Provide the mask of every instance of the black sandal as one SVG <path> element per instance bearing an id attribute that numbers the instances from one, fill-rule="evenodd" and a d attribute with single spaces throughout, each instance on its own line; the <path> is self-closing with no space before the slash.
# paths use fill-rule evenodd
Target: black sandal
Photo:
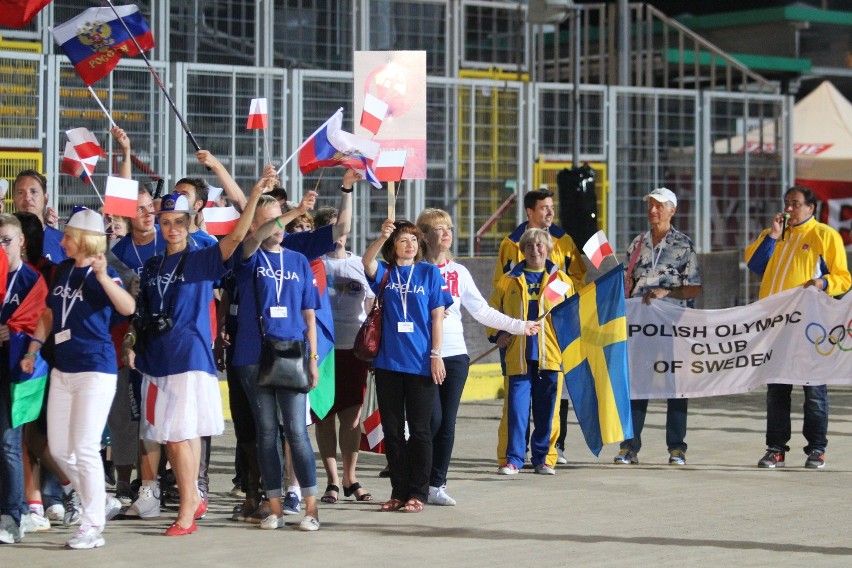
<path id="1" fill-rule="evenodd" d="M 363 493 L 360 495 L 354 495 L 358 490 L 363 489 L 359 482 L 355 482 L 348 487 L 344 487 L 343 491 L 345 497 L 355 496 L 356 501 L 363 502 L 368 502 L 374 500 L 371 494 L 367 492 Z"/>
<path id="2" fill-rule="evenodd" d="M 340 489 L 337 485 L 329 484 L 326 489 L 324 495 L 320 498 L 321 502 L 331 504 L 335 504 L 338 500 L 338 496 Z M 331 491 L 335 493 L 335 495 L 330 495 Z"/>

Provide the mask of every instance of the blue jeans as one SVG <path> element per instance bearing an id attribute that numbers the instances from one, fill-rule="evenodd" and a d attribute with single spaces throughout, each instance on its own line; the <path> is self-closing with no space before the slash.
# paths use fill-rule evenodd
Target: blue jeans
<path id="1" fill-rule="evenodd" d="M 462 394 L 468 375 L 470 357 L 464 354 L 443 358 L 446 374 L 444 382 L 437 387 L 431 423 L 431 429 L 433 438 L 432 465 L 430 480 L 430 487 L 440 487 L 446 484 L 446 477 L 454 445 L 456 420 Z"/>
<path id="2" fill-rule="evenodd" d="M 303 496 L 315 496 L 317 492 L 316 470 L 314 454 L 307 431 L 306 420 L 307 395 L 284 389 L 275 389 L 258 386 L 258 376 L 259 364 L 233 368 L 244 388 L 250 404 L 256 427 L 258 453 L 261 474 L 268 498 L 280 498 L 283 493 L 282 489 L 283 477 L 282 473 L 283 463 L 278 449 L 279 437 L 279 424 L 278 415 L 279 407 L 285 435 L 290 444 L 294 470 Z"/>
<path id="3" fill-rule="evenodd" d="M 666 428 L 666 444 L 669 452 L 677 450 L 686 452 L 687 446 L 684 440 L 686 435 L 688 398 L 675 398 L 667 400 Z M 631 400 L 631 409 L 634 437 L 623 441 L 620 445 L 620 449 L 628 449 L 638 454 L 642 446 L 641 437 L 647 413 L 648 400 Z"/>
<path id="4" fill-rule="evenodd" d="M 510 376 L 508 380 L 507 407 L 507 462 L 521 469 L 524 465 L 526 452 L 526 435 L 529 424 L 530 409 L 532 405 L 533 429 L 530 439 L 531 462 L 535 466 L 545 463 L 549 452 L 554 411 L 556 406 L 559 371 L 539 370 L 537 361 L 527 361 L 528 374 Z"/>
<path id="5" fill-rule="evenodd" d="M 10 384 L 5 380 L 0 379 L 0 513 L 10 515 L 20 526 L 21 514 L 25 505 L 24 496 L 23 462 L 22 451 L 22 426 L 11 428 L 11 415 Z"/>
<path id="6" fill-rule="evenodd" d="M 767 389 L 767 423 L 766 442 L 767 448 L 786 452 L 790 450 L 787 444 L 791 437 L 791 394 L 793 385 L 783 384 L 768 384 Z M 829 407 L 827 386 L 822 384 L 817 386 L 803 386 L 805 398 L 803 409 L 804 413 L 803 434 L 808 443 L 804 448 L 804 452 L 808 454 L 813 451 L 825 451 L 827 444 L 827 434 Z"/>
<path id="7" fill-rule="evenodd" d="M 379 407 L 392 489 L 391 497 L 404 501 L 414 497 L 425 503 L 428 497 L 432 455 L 432 441 L 431 420 L 434 406 L 436 386 L 431 377 L 380 369 L 375 369 L 375 380 L 377 400 Z M 408 424 L 409 434 L 407 441 L 404 435 L 406 420 Z"/>

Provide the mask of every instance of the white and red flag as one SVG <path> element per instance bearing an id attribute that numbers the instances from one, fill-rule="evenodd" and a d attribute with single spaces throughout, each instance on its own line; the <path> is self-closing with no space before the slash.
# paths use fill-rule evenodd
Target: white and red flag
<path id="1" fill-rule="evenodd" d="M 94 172 L 98 159 L 98 155 L 82 158 L 78 155 L 73 145 L 70 141 L 66 143 L 64 152 L 60 167 L 60 172 L 78 177 L 86 182 L 90 181 L 90 175 Z"/>
<path id="2" fill-rule="evenodd" d="M 360 126 L 366 129 L 372 133 L 377 134 L 387 114 L 389 108 L 388 104 L 370 93 L 365 93 L 364 104 L 360 121 Z"/>
<path id="3" fill-rule="evenodd" d="M 232 206 L 227 207 L 212 207 L 203 211 L 206 230 L 210 235 L 227 235 L 231 233 L 236 226 L 241 214 Z"/>
<path id="4" fill-rule="evenodd" d="M 138 199 L 138 181 L 113 176 L 109 176 L 106 183 L 104 205 L 104 213 L 126 217 L 135 217 L 137 209 Z"/>
<path id="5" fill-rule="evenodd" d="M 600 268 L 604 258 L 614 253 L 603 231 L 599 229 L 586 243 L 583 247 L 583 251 L 596 268 Z"/>
<path id="6" fill-rule="evenodd" d="M 99 144 L 95 135 L 85 127 L 80 127 L 66 131 L 67 138 L 73 146 L 76 153 L 81 159 L 86 159 L 95 156 L 106 158 L 106 154 Z"/>
<path id="7" fill-rule="evenodd" d="M 543 292 L 544 298 L 552 304 L 554 304 L 560 301 L 570 289 L 571 285 L 568 283 L 557 278 L 557 274 L 555 271 L 551 276 Z"/>
<path id="8" fill-rule="evenodd" d="M 268 126 L 268 121 L 267 98 L 256 98 L 251 101 L 249 114 L 246 129 L 266 129 Z"/>
<path id="9" fill-rule="evenodd" d="M 217 207 L 216 202 L 219 198 L 223 192 L 223 188 L 209 186 L 207 200 L 205 205 L 205 209 L 208 208 Z"/>
<path id="10" fill-rule="evenodd" d="M 383 150 L 374 164 L 374 172 L 378 181 L 389 182 L 397 182 L 402 179 L 407 152 L 406 150 Z"/>

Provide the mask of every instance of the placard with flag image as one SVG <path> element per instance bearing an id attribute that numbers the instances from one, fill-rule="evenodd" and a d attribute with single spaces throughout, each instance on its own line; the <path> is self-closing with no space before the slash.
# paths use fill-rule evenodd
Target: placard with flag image
<path id="1" fill-rule="evenodd" d="M 11 385 L 11 419 L 13 428 L 36 420 L 40 414 L 43 403 L 49 369 L 47 364 L 38 352 L 36 355 L 33 373 L 27 374 L 22 371 L 19 363 L 31 340 L 30 336 L 22 332 L 10 333 L 9 342 L 9 381 Z"/>
<path id="2" fill-rule="evenodd" d="M 126 217 L 135 217 L 137 211 L 138 197 L 139 192 L 138 187 L 139 185 L 137 181 L 113 176 L 108 176 L 105 190 L 104 213 Z"/>
<path id="3" fill-rule="evenodd" d="M 619 265 L 585 287 L 552 310 L 551 319 L 562 353 L 566 386 L 573 402 L 576 415 L 588 447 L 596 457 L 604 445 L 622 441 L 633 437 L 630 396 L 624 290 L 624 266 Z"/>

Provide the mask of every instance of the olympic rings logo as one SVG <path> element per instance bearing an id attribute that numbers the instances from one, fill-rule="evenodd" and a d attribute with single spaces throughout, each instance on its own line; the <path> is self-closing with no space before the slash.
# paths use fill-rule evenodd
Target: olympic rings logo
<path id="1" fill-rule="evenodd" d="M 813 344 L 817 353 L 823 356 L 828 356 L 832 354 L 836 348 L 842 352 L 847 352 L 852 351 L 852 318 L 846 325 L 838 324 L 833 327 L 827 332 L 825 327 L 822 324 L 813 322 L 808 324 L 805 329 L 805 335 L 808 341 Z"/>

